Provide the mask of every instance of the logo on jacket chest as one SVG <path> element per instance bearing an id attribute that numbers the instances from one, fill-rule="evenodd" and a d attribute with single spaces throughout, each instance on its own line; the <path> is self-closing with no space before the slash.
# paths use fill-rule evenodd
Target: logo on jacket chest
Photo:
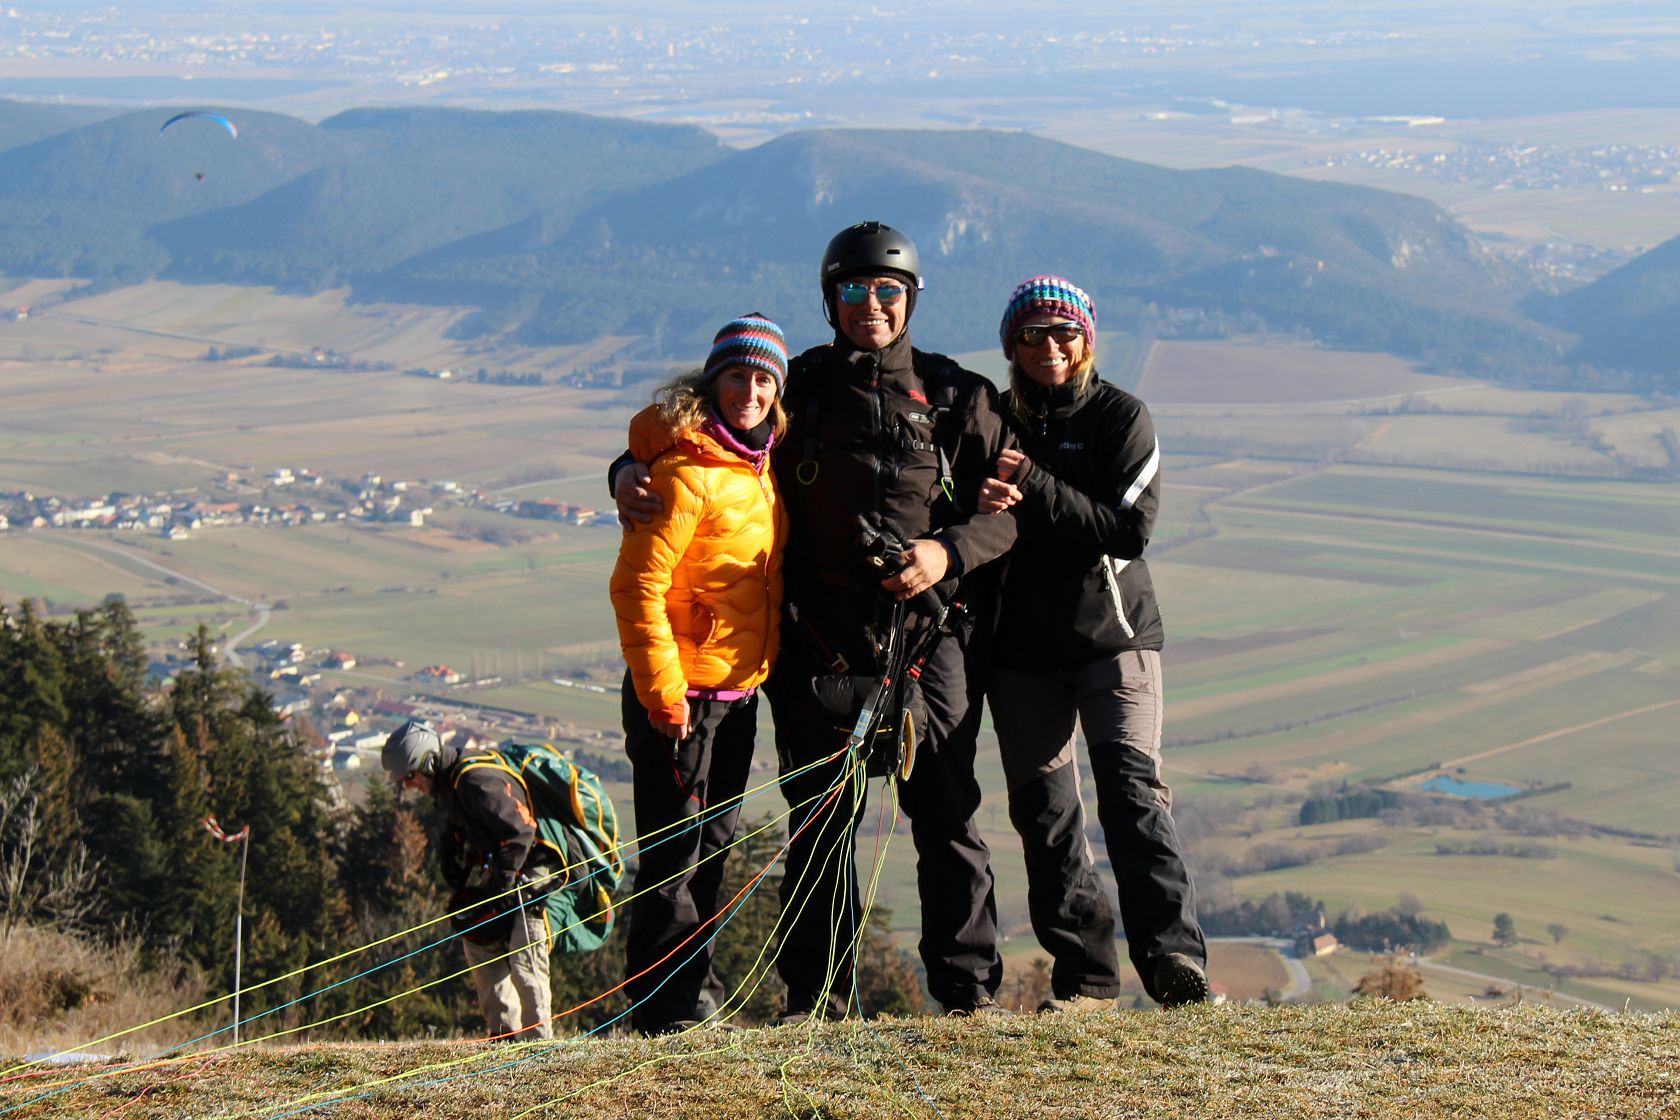
<path id="1" fill-rule="evenodd" d="M 1067 451 L 1083 451 L 1086 444 L 1082 441 L 1063 441 L 1058 446 L 1058 450 Z"/>

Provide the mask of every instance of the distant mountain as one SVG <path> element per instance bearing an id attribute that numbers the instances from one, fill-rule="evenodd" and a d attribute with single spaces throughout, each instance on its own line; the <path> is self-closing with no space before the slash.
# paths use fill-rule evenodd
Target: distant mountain
<path id="1" fill-rule="evenodd" d="M 1579 335 L 1581 341 L 1569 355 L 1572 362 L 1654 376 L 1672 391 L 1680 386 L 1680 236 L 1655 247 L 1593 283 L 1559 297 L 1531 300 L 1534 315 Z"/>
<path id="2" fill-rule="evenodd" d="M 320 124 L 322 148 L 335 154 L 330 161 L 243 204 L 158 225 L 151 233 L 170 254 L 169 276 L 282 284 L 317 289 L 345 283 L 440 246 L 506 225 L 510 216 L 540 211 L 564 222 L 586 205 L 720 159 L 726 151 L 713 135 L 692 127 L 656 125 L 548 111 L 494 113 L 439 109 L 352 110 Z"/>
<path id="3" fill-rule="evenodd" d="M 1518 309 L 1525 283 L 1434 205 L 1409 196 L 1236 169 L 1176 172 L 1023 134 L 991 131 L 817 131 L 788 135 L 748 151 L 730 151 L 703 130 L 560 113 L 358 109 L 315 125 L 273 114 L 237 112 L 238 140 L 210 121 L 183 122 L 159 135 L 167 110 L 125 114 L 16 146 L 0 162 L 0 272 L 127 281 L 160 275 L 192 280 L 267 283 L 305 290 L 351 283 L 359 296 L 480 306 L 465 329 L 565 342 L 610 332 L 646 335 L 662 354 L 696 353 L 722 318 L 754 308 L 778 317 L 803 344 L 827 337 L 815 280 L 825 240 L 845 224 L 875 216 L 907 231 L 920 245 L 929 287 L 916 312 L 920 344 L 958 350 L 987 345 L 1007 290 L 1032 272 L 1061 271 L 1094 292 L 1106 327 L 1211 335 L 1253 329 L 1305 332 L 1331 345 L 1389 351 L 1450 368 L 1497 374 L 1555 360 L 1555 351 Z"/>
<path id="4" fill-rule="evenodd" d="M 119 110 L 90 106 L 41 104 L 0 99 L 0 151 L 30 143 L 43 138 L 80 127 L 117 114 Z"/>
<path id="5" fill-rule="evenodd" d="M 1392 351 L 1467 370 L 1552 356 L 1516 309 L 1526 285 L 1439 209 L 1417 198 L 1237 169 L 1182 172 L 1119 159 L 1022 133 L 819 131 L 793 134 L 587 210 L 570 223 L 533 220 L 408 261 L 374 283 L 383 292 L 458 290 L 480 301 L 540 295 L 525 325 L 530 337 L 569 341 L 600 331 L 651 333 L 697 345 L 714 319 L 754 307 L 778 317 L 800 339 L 824 338 L 815 270 L 827 237 L 850 221 L 876 216 L 910 233 L 920 248 L 929 288 L 917 310 L 917 338 L 958 350 L 987 344 L 1010 286 L 1036 271 L 1062 271 L 1094 292 L 1104 323 L 1118 328 L 1168 320 L 1218 331 L 1244 326 L 1307 331 L 1331 344 Z"/>
<path id="6" fill-rule="evenodd" d="M 6 151 L 0 169 L 0 270 L 16 275 L 73 275 L 121 283 L 155 276 L 170 264 L 171 254 L 147 232 L 152 226 L 245 203 L 340 156 L 340 142 L 325 131 L 293 118 L 269 113 L 237 112 L 240 133 L 237 140 L 212 121 L 184 121 L 160 135 L 159 128 L 174 111 L 159 109 L 121 115 Z"/>

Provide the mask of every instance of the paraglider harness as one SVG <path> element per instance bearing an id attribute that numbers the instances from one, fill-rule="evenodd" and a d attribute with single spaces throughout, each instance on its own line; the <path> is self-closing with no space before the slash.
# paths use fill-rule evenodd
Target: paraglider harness
<path id="1" fill-rule="evenodd" d="M 825 710 L 847 720 L 838 726 L 848 731 L 845 749 L 864 763 L 868 777 L 892 775 L 908 781 L 914 765 L 918 732 L 928 724 L 928 709 L 919 684 L 923 667 L 941 639 L 966 627 L 966 610 L 960 602 L 945 600 L 934 587 L 909 600 L 893 602 L 887 624 L 875 639 L 879 671 L 873 675 L 851 673 L 843 657 L 831 653 L 821 637 L 800 621 L 796 607 L 789 604 L 792 618 L 826 657 L 831 671 L 812 680 L 814 695 Z M 858 517 L 858 545 L 867 564 L 886 580 L 904 567 L 901 554 L 909 548 L 904 536 L 885 518 L 872 512 Z"/>
<path id="2" fill-rule="evenodd" d="M 873 635 L 879 674 L 872 676 L 851 673 L 849 663 L 800 616 L 796 603 L 788 603 L 788 614 L 830 672 L 811 681 L 816 698 L 823 709 L 846 719 L 847 750 L 855 752 L 871 778 L 893 774 L 907 781 L 914 765 L 917 729 L 928 724 L 928 710 L 919 685 L 922 667 L 942 637 L 968 630 L 969 622 L 963 604 L 945 600 L 935 587 L 906 602 L 894 602 L 887 624 Z M 859 515 L 856 543 L 868 568 L 880 579 L 890 578 L 904 566 L 898 557 L 909 547 L 903 534 L 886 518 L 875 512 Z M 941 420 L 957 406 L 960 366 L 945 355 L 913 351 L 913 371 L 925 387 L 925 406 L 937 433 Z M 791 403 L 805 434 L 793 478 L 803 486 L 814 484 L 818 474 L 821 393 L 812 390 Z M 947 502 L 955 502 L 952 456 L 937 435 L 930 445 L 915 443 L 909 449 L 934 451 L 939 491 Z"/>

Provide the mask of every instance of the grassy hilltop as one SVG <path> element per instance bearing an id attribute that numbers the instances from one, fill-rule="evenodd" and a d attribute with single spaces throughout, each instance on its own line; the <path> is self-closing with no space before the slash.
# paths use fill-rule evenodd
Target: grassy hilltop
<path id="1" fill-rule="evenodd" d="M 156 1117 L 280 1118 L 301 1112 L 382 1120 L 419 1115 L 460 1117 L 545 1115 L 587 1120 L 627 1117 L 788 1117 L 803 1120 L 887 1117 L 1406 1117 L 1410 1120 L 1579 1116 L 1655 1120 L 1680 1114 L 1680 1016 L 1572 1013 L 1531 1005 L 1495 1012 L 1420 1003 L 1359 1002 L 1353 1005 L 1262 1009 L 1222 1006 L 1172 1012 L 994 1020 L 904 1019 L 732 1032 L 701 1031 L 655 1040 L 612 1039 L 516 1045 L 420 1044 L 299 1047 L 183 1058 L 166 1064 L 39 1069 L 0 1082 L 0 1107 L 21 1116 L 122 1115 L 128 1120 Z"/>

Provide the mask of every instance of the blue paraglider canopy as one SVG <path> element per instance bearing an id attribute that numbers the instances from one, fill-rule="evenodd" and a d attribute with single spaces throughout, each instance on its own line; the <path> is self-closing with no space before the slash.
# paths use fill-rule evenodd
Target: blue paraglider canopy
<path id="1" fill-rule="evenodd" d="M 162 125 L 159 130 L 160 134 L 178 122 L 190 119 L 202 119 L 217 123 L 227 130 L 231 137 L 237 139 L 238 135 L 237 127 L 227 118 L 219 114 L 207 111 L 196 110 L 179 113 L 173 116 Z"/>

